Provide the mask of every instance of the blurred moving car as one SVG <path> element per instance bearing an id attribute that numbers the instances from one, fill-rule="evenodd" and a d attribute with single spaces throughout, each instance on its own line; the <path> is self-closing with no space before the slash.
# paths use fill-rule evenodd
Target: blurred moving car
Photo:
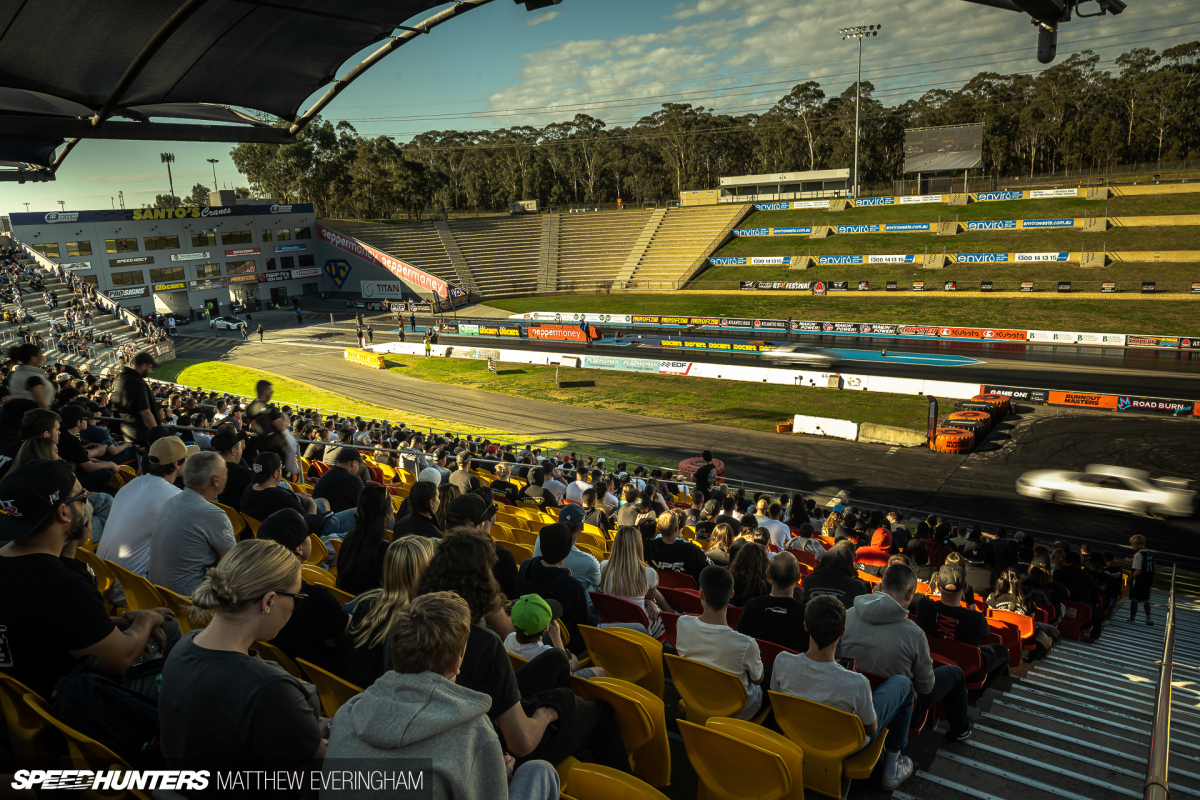
<path id="1" fill-rule="evenodd" d="M 1021 475 L 1016 482 L 1016 491 L 1022 495 L 1059 503 L 1110 509 L 1145 516 L 1190 516 L 1195 513 L 1196 492 L 1187 488 L 1188 481 L 1171 477 L 1152 478 L 1148 471 L 1095 464 L 1090 464 L 1081 472 L 1050 470 L 1035 470 Z"/>
<path id="2" fill-rule="evenodd" d="M 797 344 L 787 344 L 777 346 L 773 349 L 761 352 L 760 359 L 779 366 L 789 366 L 806 365 L 819 367 L 832 365 L 836 361 L 837 355 L 831 351 Z"/>
<path id="3" fill-rule="evenodd" d="M 213 318 L 210 322 L 210 328 L 218 330 L 236 330 L 246 324 L 243 320 L 233 316 L 220 316 Z"/>

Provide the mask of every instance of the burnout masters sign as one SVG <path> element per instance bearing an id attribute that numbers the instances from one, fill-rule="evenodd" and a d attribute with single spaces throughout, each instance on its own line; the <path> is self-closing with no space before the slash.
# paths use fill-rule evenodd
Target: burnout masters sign
<path id="1" fill-rule="evenodd" d="M 444 298 L 448 296 L 448 286 L 447 282 L 388 255 L 358 240 L 318 223 L 317 228 L 320 239 L 341 250 L 385 269 L 403 280 Z"/>

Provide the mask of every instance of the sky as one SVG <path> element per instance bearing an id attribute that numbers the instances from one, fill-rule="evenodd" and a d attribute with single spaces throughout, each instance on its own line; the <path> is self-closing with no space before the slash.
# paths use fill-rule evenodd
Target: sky
<path id="1" fill-rule="evenodd" d="M 934 88 L 955 88 L 980 71 L 1036 73 L 1036 31 L 1024 15 L 955 0 L 564 0 L 560 5 L 532 12 L 507 0 L 496 0 L 407 43 L 351 85 L 324 112 L 325 119 L 350 121 L 363 136 L 392 135 L 402 142 L 426 130 L 479 130 L 521 125 L 544 126 L 585 112 L 612 125 L 630 125 L 665 102 L 686 102 L 734 114 L 765 112 L 797 83 L 816 79 L 830 96 L 853 84 L 857 57 L 856 43 L 840 40 L 839 27 L 880 24 L 879 35 L 863 42 L 863 78 L 876 85 L 876 97 L 890 106 Z M 140 207 L 169 190 L 160 152 L 174 152 L 173 178 L 176 195 L 187 196 L 196 182 L 213 187 L 213 157 L 220 188 L 247 185 L 230 158 L 230 144 L 82 141 L 67 158 L 53 183 L 0 183 L 0 214 L 34 211 L 94 209 L 118 206 L 121 190 L 127 209 Z M 1161 49 L 1200 38 L 1200 3 L 1195 0 L 1130 0 L 1123 15 L 1073 20 L 1060 28 L 1058 61 L 1085 48 L 1099 53 L 1102 68 L 1112 68 L 1115 56 L 1134 47 Z"/>

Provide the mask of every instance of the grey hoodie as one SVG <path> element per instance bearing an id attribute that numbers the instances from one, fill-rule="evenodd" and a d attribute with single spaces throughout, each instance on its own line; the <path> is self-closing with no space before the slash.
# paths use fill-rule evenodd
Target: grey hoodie
<path id="1" fill-rule="evenodd" d="M 339 764 L 338 759 L 432 759 L 432 771 L 424 778 L 434 800 L 504 800 L 509 795 L 502 747 L 487 715 L 492 701 L 488 695 L 460 686 L 435 673 L 404 674 L 388 671 L 363 693 L 349 700 L 336 712 L 323 766 L 325 774 L 353 766 Z M 360 791 L 321 792 L 322 797 L 336 794 L 337 800 L 376 800 L 381 793 L 364 788 Z"/>
<path id="2" fill-rule="evenodd" d="M 911 680 L 918 695 L 931 693 L 934 685 L 932 662 L 925 633 L 908 617 L 908 611 L 889 595 L 880 591 L 857 597 L 847 613 L 845 634 L 839 646 L 839 656 L 847 656 L 855 659 L 855 668 L 885 677 L 903 675 Z"/>

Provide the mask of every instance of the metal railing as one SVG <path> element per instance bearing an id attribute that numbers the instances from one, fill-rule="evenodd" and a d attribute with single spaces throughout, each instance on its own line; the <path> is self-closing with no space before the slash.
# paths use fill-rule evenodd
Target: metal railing
<path id="1" fill-rule="evenodd" d="M 1166 800 L 1170 797 L 1169 782 L 1169 766 L 1172 686 L 1173 672 L 1173 654 L 1175 641 L 1176 593 L 1175 589 L 1177 567 L 1173 565 L 1168 602 L 1168 611 L 1164 637 L 1163 652 L 1154 706 L 1154 718 L 1152 724 L 1150 750 L 1143 792 L 1144 800 Z"/>

